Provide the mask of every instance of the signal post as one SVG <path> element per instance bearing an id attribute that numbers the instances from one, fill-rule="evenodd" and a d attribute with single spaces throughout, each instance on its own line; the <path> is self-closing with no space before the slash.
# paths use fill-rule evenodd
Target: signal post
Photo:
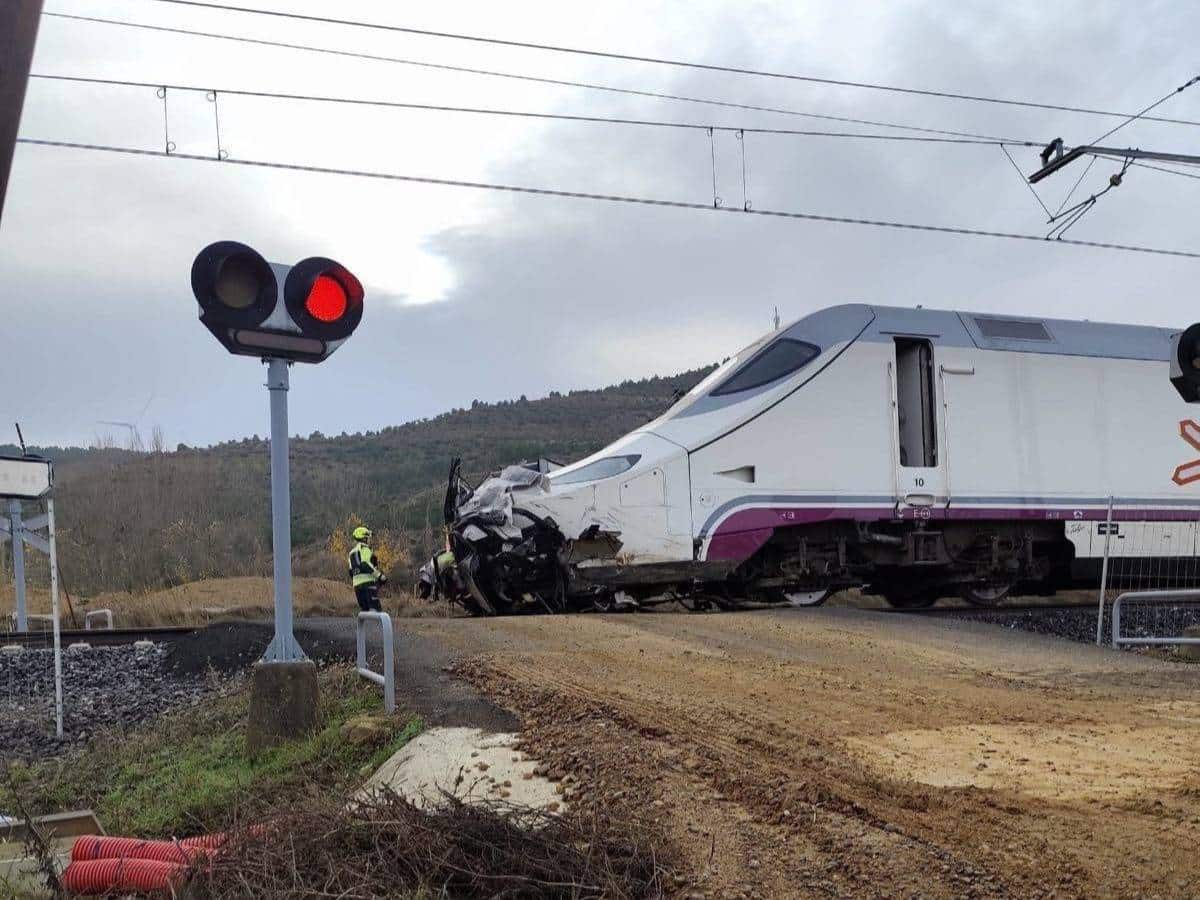
<path id="1" fill-rule="evenodd" d="M 225 240 L 206 247 L 194 260 L 191 276 L 193 293 L 200 305 L 200 320 L 231 354 L 257 357 L 267 365 L 267 384 L 270 400 L 270 440 L 275 633 L 262 659 L 254 668 L 247 744 L 251 752 L 312 730 L 317 720 L 317 682 L 315 665 L 307 658 L 294 635 L 291 558 L 289 445 L 288 415 L 289 367 L 293 362 L 321 363 L 349 337 L 362 319 L 364 291 L 359 280 L 342 265 L 325 257 L 310 257 L 290 267 L 268 262 L 249 246 Z"/>

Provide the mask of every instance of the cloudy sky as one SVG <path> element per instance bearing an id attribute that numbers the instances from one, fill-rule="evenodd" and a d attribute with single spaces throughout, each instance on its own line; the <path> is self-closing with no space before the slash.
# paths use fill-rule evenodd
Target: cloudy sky
<path id="1" fill-rule="evenodd" d="M 291 407 L 294 433 L 370 430 L 472 403 L 670 373 L 715 361 L 768 329 L 775 306 L 786 320 L 834 303 L 859 301 L 1177 325 L 1196 319 L 1200 260 L 708 212 L 529 196 L 23 145 L 17 148 L 0 235 L 0 326 L 5 394 L 0 441 L 16 419 L 35 443 L 87 443 L 114 430 L 101 419 L 161 426 L 169 443 L 203 444 L 267 431 L 262 365 L 226 355 L 197 321 L 187 277 L 195 251 L 215 239 L 240 239 L 280 262 L 318 253 L 340 259 L 367 286 L 367 315 L 353 339 L 325 364 L 293 369 Z M 1193 77 L 1200 6 L 1175 2 L 1143 4 L 1136 16 L 1118 2 L 705 2 L 444 2 L 418 5 L 342 0 L 336 15 L 399 25 L 819 76 L 1116 110 L 1137 110 Z M 220 96 L 220 138 L 230 157 L 711 203 L 713 171 L 706 132 L 503 118 Z M 46 17 L 32 67 L 38 73 L 733 126 L 883 131 L 776 113 L 754 112 Z M 144 0 L 47 0 L 46 9 L 351 50 L 376 55 L 1044 142 L 1061 134 L 1069 144 L 1093 140 L 1120 120 L 659 66 L 186 8 Z M 751 134 L 746 139 L 750 202 L 755 207 L 1044 234 L 1046 217 L 998 148 Z M 163 149 L 163 104 L 154 90 L 33 80 L 20 129 L 23 137 Z M 1197 181 L 1136 168 L 1069 235 L 1076 238 L 1197 250 Z M 214 155 L 213 105 L 202 94 L 168 93 L 169 134 L 180 152 Z M 1187 152 L 1200 132 L 1188 126 L 1136 122 L 1111 139 L 1112 143 Z M 717 191 L 726 205 L 742 206 L 741 149 L 733 134 L 716 134 Z M 1156 112 L 1200 121 L 1199 85 Z M 1083 168 L 1044 182 L 1043 198 L 1055 209 Z M 248 6 L 321 14 L 329 3 L 247 0 Z M 1096 163 L 1076 193 L 1082 198 L 1104 186 L 1116 163 Z M 1036 167 L 1035 150 L 1013 148 L 1026 172 Z"/>

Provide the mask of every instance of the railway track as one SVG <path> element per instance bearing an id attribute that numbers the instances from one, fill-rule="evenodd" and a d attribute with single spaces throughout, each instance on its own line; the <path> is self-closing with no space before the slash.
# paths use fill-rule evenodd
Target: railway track
<path id="1" fill-rule="evenodd" d="M 998 614 L 1008 614 L 1048 612 L 1082 609 L 1096 610 L 1096 603 L 1075 603 L 1068 603 L 1004 605 L 991 607 L 975 606 L 938 606 L 916 609 L 886 608 L 883 612 L 912 615 L 963 617 L 984 616 Z"/>
<path id="2" fill-rule="evenodd" d="M 933 607 L 922 609 L 886 609 L 881 611 L 892 613 L 968 618 L 1007 614 L 1042 613 L 1050 613 L 1079 610 L 1096 611 L 1097 602 L 1083 602 L 1006 605 L 990 607 L 969 606 L 965 607 Z M 1200 599 L 1186 600 L 1173 601 L 1165 606 L 1174 607 L 1200 608 Z"/>
<path id="3" fill-rule="evenodd" d="M 141 640 L 148 640 L 156 642 L 168 642 L 193 633 L 198 629 L 194 626 L 161 626 L 148 628 L 101 630 L 62 630 L 59 637 L 64 648 L 71 644 L 81 642 L 96 646 L 115 646 L 131 644 Z M 0 645 L 16 645 L 35 648 L 51 647 L 54 640 L 50 631 L 33 631 L 24 633 L 13 632 L 0 634 Z"/>

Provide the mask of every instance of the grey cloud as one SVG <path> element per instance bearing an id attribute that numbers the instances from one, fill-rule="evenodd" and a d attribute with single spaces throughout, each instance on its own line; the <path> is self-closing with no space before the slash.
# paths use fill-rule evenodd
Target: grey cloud
<path id="1" fill-rule="evenodd" d="M 1173 324 L 1191 320 L 1196 261 L 969 238 L 582 201 L 495 195 L 481 220 L 429 231 L 424 246 L 449 264 L 456 282 L 443 303 L 417 305 L 371 271 L 358 270 L 374 292 L 362 330 L 327 364 L 293 373 L 292 426 L 298 433 L 374 428 L 482 400 L 595 385 L 713 362 L 768 327 L 773 306 L 791 319 L 831 303 L 854 300 Z M 20 373 L 22 389 L 11 415 L 31 424 L 39 441 L 87 441 L 96 420 L 136 415 L 151 387 L 156 395 L 143 425 L 161 422 L 170 441 L 205 442 L 265 431 L 266 396 L 256 362 L 228 359 L 195 321 L 185 277 L 194 250 L 215 237 L 235 236 L 284 255 L 332 245 L 352 263 L 357 250 L 338 223 L 365 217 L 376 249 L 387 246 L 397 218 L 415 214 L 410 188 L 230 171 L 164 161 L 139 162 L 23 148 L 0 239 L 5 372 Z M 1124 4 L 1017 5 L 920 3 L 859 6 L 829 3 L 804 10 L 762 5 L 689 15 L 690 5 L 654 20 L 655 29 L 680 29 L 670 44 L 677 55 L 1087 105 L 1137 108 L 1188 78 L 1199 12 L 1167 4 L 1132 21 Z M 995 150 L 750 136 L 747 143 L 751 196 L 756 206 L 1037 233 L 1045 219 L 1002 155 Z M 487 173 L 496 182 L 712 201 L 707 138 L 696 133 L 558 125 L 532 130 L 530 139 Z M 612 63 L 572 74 L 660 89 L 1035 138 L 1096 136 L 1110 120 Z M 1189 181 L 1138 171 L 1074 229 L 1080 237 L 1195 248 Z M 816 122 L 574 92 L 560 102 L 567 110 L 669 117 L 685 121 L 806 127 Z M 725 135 L 718 146 L 719 190 L 730 204 L 742 202 L 737 142 Z M 1120 134 L 1130 142 L 1185 144 L 1188 130 L 1138 123 Z M 1183 96 L 1163 110 L 1200 118 L 1199 94 Z M 138 113 L 115 121 L 151 141 L 154 127 Z M 1109 170 L 1098 163 L 1079 192 L 1101 185 Z M 1058 180 L 1044 189 L 1056 205 L 1071 183 Z M 300 185 L 318 185 L 306 209 L 294 195 Z M 446 188 L 434 202 L 448 209 L 463 195 Z M 564 26 L 563 42 L 593 43 Z M 94 126 L 94 116 L 76 124 L 81 134 Z M 411 139 L 438 140 L 433 127 Z"/>

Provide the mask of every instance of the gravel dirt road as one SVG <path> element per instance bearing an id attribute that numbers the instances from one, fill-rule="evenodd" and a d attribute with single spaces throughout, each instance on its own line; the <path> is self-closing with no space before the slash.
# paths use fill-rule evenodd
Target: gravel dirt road
<path id="1" fill-rule="evenodd" d="M 523 721 L 525 748 L 546 762 L 576 806 L 596 804 L 653 817 L 684 855 L 688 871 L 678 885 L 681 896 L 884 897 L 1197 896 L 1200 875 L 1200 669 L 982 624 L 841 609 L 809 609 L 709 615 L 677 614 L 513 618 L 497 620 L 399 620 L 397 630 L 409 647 L 439 647 L 458 675 Z"/>

